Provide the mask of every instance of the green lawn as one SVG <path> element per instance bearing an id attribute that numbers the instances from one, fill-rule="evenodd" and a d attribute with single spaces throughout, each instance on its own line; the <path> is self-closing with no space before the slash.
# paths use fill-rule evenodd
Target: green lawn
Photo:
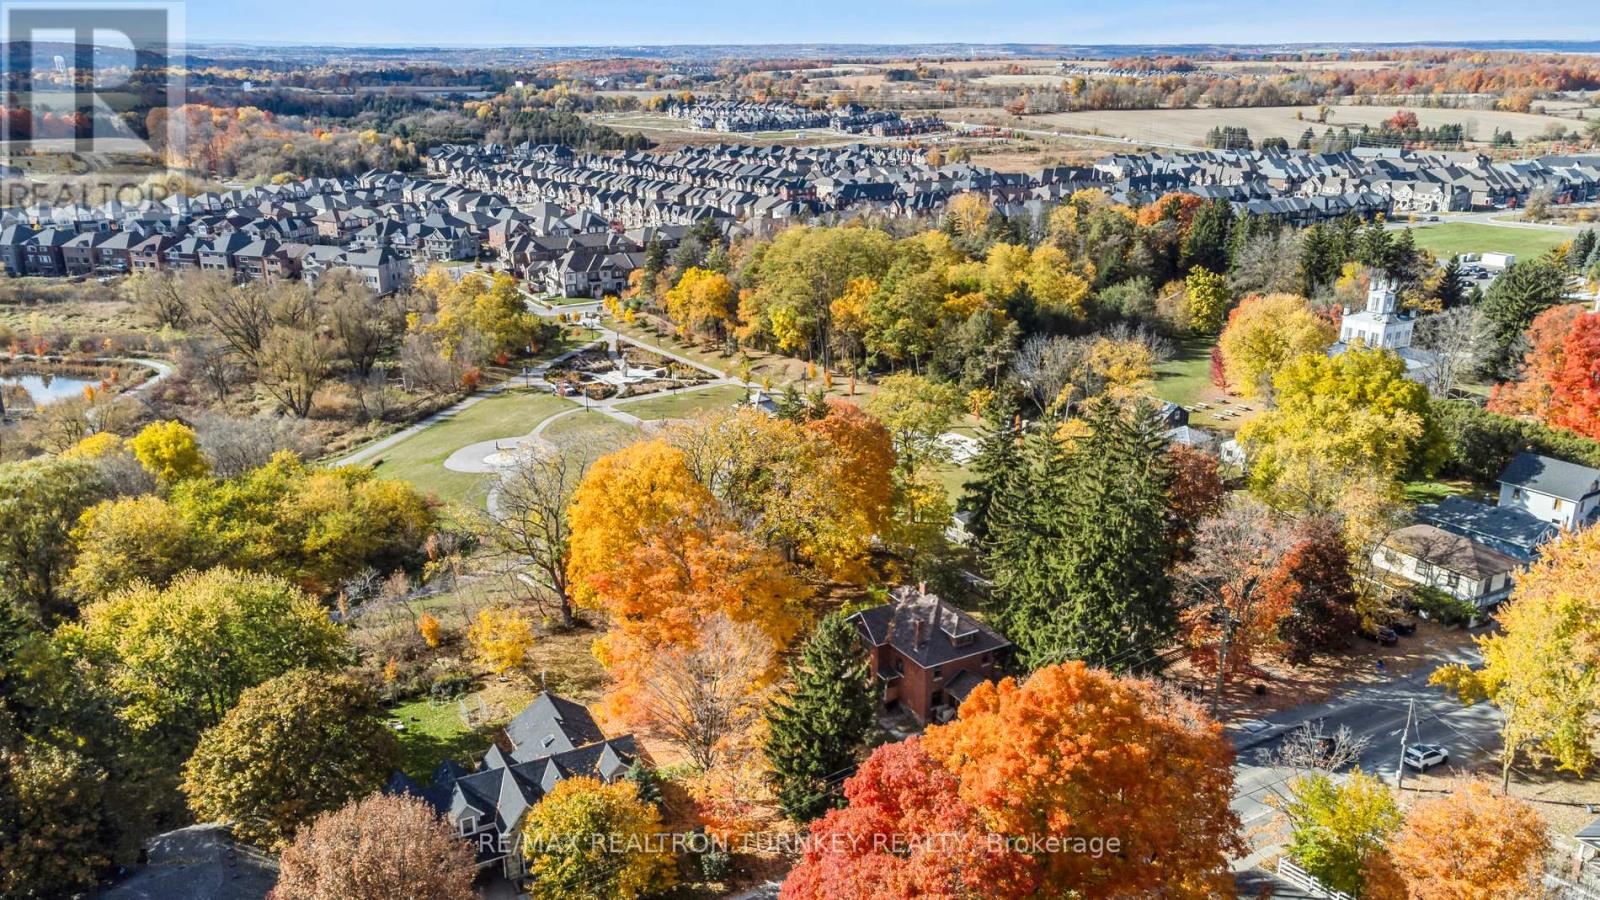
<path id="1" fill-rule="evenodd" d="M 1172 359 L 1156 367 L 1157 379 L 1153 390 L 1158 398 L 1185 406 L 1192 406 L 1212 389 L 1211 376 L 1211 351 L 1216 339 L 1204 337 L 1185 339 L 1179 346 Z"/>
<path id="2" fill-rule="evenodd" d="M 748 395 L 746 389 L 736 385 L 718 385 L 712 387 L 657 397 L 646 397 L 631 401 L 620 402 L 615 405 L 619 410 L 648 421 L 670 419 L 686 418 L 704 410 L 730 408 L 744 401 Z"/>
<path id="3" fill-rule="evenodd" d="M 1514 254 L 1519 260 L 1536 257 L 1560 245 L 1571 237 L 1567 233 L 1547 230 L 1498 226 L 1473 223 L 1446 223 L 1413 229 L 1416 245 L 1433 253 L 1441 259 L 1469 253 L 1501 252 Z"/>
<path id="4" fill-rule="evenodd" d="M 440 762 L 449 759 L 471 766 L 478 755 L 486 751 L 490 741 L 489 736 L 464 725 L 457 703 L 453 701 L 434 702 L 428 699 L 418 699 L 392 708 L 388 714 L 404 726 L 404 731 L 396 732 L 400 742 L 402 771 L 424 784 Z"/>
<path id="5" fill-rule="evenodd" d="M 386 450 L 374 462 L 381 477 L 406 481 L 447 501 L 472 503 L 483 479 L 481 475 L 451 472 L 443 468 L 443 461 L 457 449 L 482 441 L 523 436 L 531 432 L 540 422 L 572 406 L 571 401 L 547 394 L 513 391 L 490 397 Z"/>
<path id="6" fill-rule="evenodd" d="M 1434 503 L 1450 496 L 1463 496 L 1478 500 L 1483 492 L 1469 481 L 1463 480 L 1429 480 L 1408 482 L 1404 486 L 1405 499 L 1413 504 Z"/>
<path id="7" fill-rule="evenodd" d="M 638 434 L 637 430 L 601 413 L 587 410 L 565 416 L 551 424 L 541 435 L 544 439 L 556 442 L 564 440 L 581 441 L 586 452 L 593 458 L 622 447 L 634 440 Z"/>

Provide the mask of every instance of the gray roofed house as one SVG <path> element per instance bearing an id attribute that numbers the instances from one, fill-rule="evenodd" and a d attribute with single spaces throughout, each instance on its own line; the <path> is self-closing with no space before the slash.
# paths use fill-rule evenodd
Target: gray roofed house
<path id="1" fill-rule="evenodd" d="M 1570 530 L 1577 530 L 1595 523 L 1600 517 L 1600 469 L 1560 460 L 1524 451 L 1515 456 L 1500 478 L 1501 487 L 1499 501 L 1501 507 L 1521 509 L 1540 519 Z"/>
<path id="2" fill-rule="evenodd" d="M 1536 558 L 1539 547 L 1558 536 L 1560 529 L 1522 509 L 1489 505 L 1457 496 L 1449 496 L 1435 503 L 1420 506 L 1415 512 L 1418 520 L 1480 543 L 1525 563 L 1531 562 Z"/>
<path id="3" fill-rule="evenodd" d="M 270 856 L 236 843 L 226 825 L 198 824 L 159 835 L 145 842 L 149 861 L 122 881 L 103 890 L 98 896 L 104 900 L 264 900 L 277 883 L 277 866 Z"/>
<path id="4" fill-rule="evenodd" d="M 519 849 L 524 815 L 563 779 L 588 776 L 611 784 L 645 755 L 630 734 L 607 739 L 585 707 L 546 691 L 503 728 L 503 741 L 490 745 L 475 771 L 468 773 L 452 762 L 442 763 L 434 772 L 428 787 L 422 787 L 400 772 L 391 777 L 385 792 L 413 794 L 431 803 L 473 847 L 481 869 L 498 864 L 503 877 L 515 880 L 523 875 L 525 862 Z"/>
<path id="5" fill-rule="evenodd" d="M 604 736 L 587 709 L 581 705 L 557 696 L 547 691 L 514 718 L 505 728 L 505 733 L 512 746 L 512 757 L 518 761 L 525 761 L 572 750 L 578 747 L 603 741 Z"/>

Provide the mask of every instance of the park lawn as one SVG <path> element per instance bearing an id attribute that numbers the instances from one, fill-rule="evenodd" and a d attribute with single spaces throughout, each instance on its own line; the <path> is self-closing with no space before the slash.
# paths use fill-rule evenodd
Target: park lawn
<path id="1" fill-rule="evenodd" d="M 1216 390 L 1211 380 L 1211 352 L 1216 339 L 1207 337 L 1198 337 L 1183 340 L 1171 359 L 1157 366 L 1154 393 L 1158 398 L 1185 406 L 1190 406 L 1203 401 Z"/>
<path id="2" fill-rule="evenodd" d="M 749 392 L 739 385 L 716 385 L 710 387 L 655 397 L 647 397 L 615 404 L 616 409 L 647 421 L 687 418 L 697 413 L 707 410 L 731 408 L 745 401 Z"/>
<path id="3" fill-rule="evenodd" d="M 638 430 L 602 413 L 590 410 L 584 410 L 566 415 L 551 423 L 541 434 L 542 439 L 558 443 L 571 442 L 582 447 L 590 460 L 628 445 L 639 436 Z"/>
<path id="4" fill-rule="evenodd" d="M 943 487 L 952 505 L 958 504 L 964 495 L 966 486 L 977 476 L 966 467 L 958 466 L 952 463 L 940 464 L 935 471 L 935 476 Z"/>
<path id="5" fill-rule="evenodd" d="M 547 394 L 521 391 L 508 391 L 483 400 L 389 448 L 373 462 L 380 476 L 405 481 L 446 501 L 458 503 L 472 503 L 481 485 L 483 475 L 451 472 L 442 467 L 444 460 L 457 449 L 482 441 L 526 436 L 543 420 L 573 406 L 570 401 Z"/>
<path id="6" fill-rule="evenodd" d="M 1498 252 L 1511 253 L 1521 260 L 1537 257 L 1567 241 L 1572 236 L 1568 233 L 1548 230 L 1499 226 L 1474 223 L 1445 223 L 1412 229 L 1416 245 L 1433 253 L 1441 259 L 1471 253 Z"/>

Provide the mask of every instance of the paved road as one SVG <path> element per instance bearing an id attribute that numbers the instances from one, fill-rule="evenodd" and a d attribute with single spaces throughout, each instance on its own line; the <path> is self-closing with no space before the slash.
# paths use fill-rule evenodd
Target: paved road
<path id="1" fill-rule="evenodd" d="M 1517 210 L 1491 210 L 1475 212 L 1442 214 L 1438 222 L 1392 220 L 1387 224 L 1390 230 L 1409 228 L 1421 229 L 1451 224 L 1478 224 L 1499 227 L 1541 231 L 1550 231 L 1575 234 L 1589 226 L 1564 225 L 1521 221 L 1513 217 L 1521 215 Z"/>
<path id="2" fill-rule="evenodd" d="M 1498 710 L 1485 703 L 1467 707 L 1426 682 L 1434 667 L 1427 665 L 1408 675 L 1397 677 L 1387 683 L 1356 688 L 1329 702 L 1291 709 L 1258 721 L 1267 727 L 1256 732 L 1239 723 L 1229 727 L 1240 759 L 1235 768 L 1236 796 L 1233 805 L 1256 852 L 1235 864 L 1237 869 L 1253 865 L 1276 848 L 1276 836 L 1262 832 L 1276 812 L 1267 804 L 1274 792 L 1283 790 L 1291 773 L 1261 764 L 1262 755 L 1279 746 L 1283 735 L 1303 722 L 1322 718 L 1326 734 L 1347 725 L 1355 735 L 1370 739 L 1358 762 L 1360 768 L 1392 782 L 1397 768 L 1401 731 L 1407 719 L 1408 704 L 1414 700 L 1416 714 L 1409 742 L 1439 743 L 1449 750 L 1452 764 L 1475 763 L 1496 758 L 1500 747 L 1499 730 L 1502 718 Z M 1481 663 L 1481 657 L 1474 646 L 1439 655 L 1437 662 Z"/>

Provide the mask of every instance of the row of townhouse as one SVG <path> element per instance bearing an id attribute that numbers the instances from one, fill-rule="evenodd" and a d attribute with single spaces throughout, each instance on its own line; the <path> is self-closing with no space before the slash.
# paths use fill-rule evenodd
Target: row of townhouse
<path id="1" fill-rule="evenodd" d="M 410 280 L 411 261 L 387 248 L 341 247 L 254 237 L 237 232 L 211 239 L 192 235 L 146 233 L 138 229 L 71 233 L 59 228 L 36 230 L 26 225 L 10 225 L 0 230 L 0 262 L 9 274 L 47 277 L 112 276 L 147 272 L 192 270 L 225 273 L 239 282 L 303 278 L 311 281 L 331 268 L 347 269 L 377 293 L 386 294 L 402 289 Z"/>

